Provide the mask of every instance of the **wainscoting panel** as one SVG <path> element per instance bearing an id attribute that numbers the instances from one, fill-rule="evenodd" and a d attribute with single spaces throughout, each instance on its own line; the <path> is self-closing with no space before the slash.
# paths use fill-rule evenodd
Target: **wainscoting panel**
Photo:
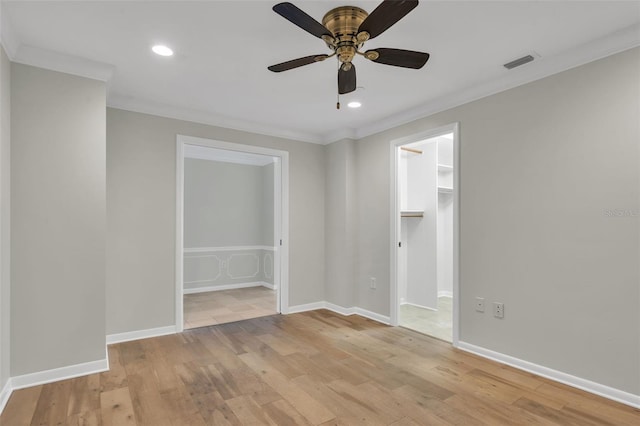
<path id="1" fill-rule="evenodd" d="M 184 248 L 184 290 L 192 290 L 201 288 L 214 289 L 218 287 L 225 289 L 232 288 L 236 285 L 245 287 L 249 282 L 274 288 L 274 252 L 277 247 L 263 246 L 238 246 L 236 247 L 208 247 Z"/>

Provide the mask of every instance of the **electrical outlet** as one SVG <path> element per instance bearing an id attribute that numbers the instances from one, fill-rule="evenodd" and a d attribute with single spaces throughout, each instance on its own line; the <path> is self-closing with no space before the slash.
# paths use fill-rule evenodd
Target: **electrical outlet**
<path id="1" fill-rule="evenodd" d="M 485 310 L 485 299 L 481 297 L 476 297 L 475 302 L 475 310 L 478 312 L 484 312 Z"/>
<path id="2" fill-rule="evenodd" d="M 494 317 L 499 318 L 504 318 L 504 303 L 496 302 L 493 303 L 494 313 Z"/>
<path id="3" fill-rule="evenodd" d="M 377 288 L 376 279 L 375 277 L 370 277 L 370 289 L 375 289 Z"/>

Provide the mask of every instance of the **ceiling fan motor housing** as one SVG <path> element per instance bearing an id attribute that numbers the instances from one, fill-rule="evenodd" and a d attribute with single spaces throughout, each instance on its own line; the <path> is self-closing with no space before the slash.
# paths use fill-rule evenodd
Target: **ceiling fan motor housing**
<path id="1" fill-rule="evenodd" d="M 323 39 L 331 49 L 335 51 L 341 63 L 350 69 L 350 64 L 358 49 L 369 37 L 366 33 L 359 36 L 358 30 L 363 21 L 367 18 L 368 14 L 365 10 L 352 6 L 342 6 L 328 11 L 323 18 L 322 23 L 334 36 L 333 41 L 328 37 Z"/>

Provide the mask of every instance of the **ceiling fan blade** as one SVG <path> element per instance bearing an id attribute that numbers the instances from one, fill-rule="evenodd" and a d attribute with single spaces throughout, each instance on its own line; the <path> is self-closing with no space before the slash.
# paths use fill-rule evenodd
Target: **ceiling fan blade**
<path id="1" fill-rule="evenodd" d="M 380 5 L 369 14 L 367 18 L 363 21 L 358 30 L 359 33 L 365 31 L 369 34 L 369 40 L 381 34 L 405 16 L 418 5 L 418 0 L 384 0 Z"/>
<path id="2" fill-rule="evenodd" d="M 356 71 L 355 66 L 351 63 L 351 68 L 347 71 L 343 71 L 342 66 L 338 72 L 338 90 L 339 94 L 346 94 L 352 92 L 356 90 Z"/>
<path id="3" fill-rule="evenodd" d="M 321 54 L 319 55 L 313 55 L 292 60 L 278 64 L 267 67 L 271 72 L 280 72 L 285 71 L 324 60 L 329 56 L 325 54 Z"/>
<path id="4" fill-rule="evenodd" d="M 273 10 L 280 15 L 294 24 L 313 35 L 320 38 L 324 35 L 334 38 L 329 30 L 320 23 L 291 3 L 287 2 L 283 2 L 273 6 Z"/>
<path id="5" fill-rule="evenodd" d="M 399 49 L 387 48 L 378 48 L 365 52 L 365 57 L 369 58 L 374 62 L 388 65 L 416 69 L 421 69 L 426 63 L 430 56 L 428 53 Z M 378 54 L 377 58 L 371 59 L 371 57 L 375 57 L 374 51 Z"/>

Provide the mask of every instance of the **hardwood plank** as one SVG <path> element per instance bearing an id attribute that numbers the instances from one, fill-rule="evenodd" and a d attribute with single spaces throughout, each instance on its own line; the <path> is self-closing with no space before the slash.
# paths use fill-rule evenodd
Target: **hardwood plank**
<path id="1" fill-rule="evenodd" d="M 74 414 L 68 417 L 66 425 L 69 426 L 103 426 L 102 418 L 101 409 L 100 408 L 90 411 L 86 411 L 78 414 Z"/>
<path id="2" fill-rule="evenodd" d="M 272 316 L 193 330 L 182 333 L 109 346 L 110 371 L 14 392 L 0 418 L 1 426 L 20 426 L 33 424 L 93 426 L 126 425 L 182 426 L 262 424 L 289 425 L 440 425 L 640 425 L 640 410 L 454 349 L 448 344 L 405 329 L 385 326 L 357 316 L 343 317 L 328 310 L 283 316 Z"/>
<path id="3" fill-rule="evenodd" d="M 120 426 L 137 425 L 128 387 L 124 387 L 108 391 L 101 393 L 101 413 L 104 426 Z"/>
<path id="4" fill-rule="evenodd" d="M 44 426 L 62 424 L 66 423 L 67 414 L 72 384 L 72 380 L 65 380 L 63 381 L 47 384 L 43 386 L 31 423 L 32 426 Z"/>
<path id="5" fill-rule="evenodd" d="M 345 398 L 329 386 L 329 384 L 320 383 L 307 376 L 302 376 L 294 379 L 294 382 L 302 388 L 308 394 L 325 406 L 331 407 L 331 411 L 335 414 L 334 424 L 357 424 L 361 425 L 378 424 L 386 424 L 370 407 L 365 404 L 361 404 L 359 400 L 350 397 Z"/>
<path id="6" fill-rule="evenodd" d="M 295 408 L 284 399 L 280 399 L 269 403 L 262 406 L 262 408 L 266 414 L 276 425 L 297 425 L 306 426 L 310 424 Z"/>
<path id="7" fill-rule="evenodd" d="M 584 418 L 575 417 L 572 413 L 553 409 L 526 398 L 521 398 L 515 401 L 513 405 L 521 408 L 540 417 L 544 418 L 558 425 L 573 425 L 577 426 L 586 425 L 592 425 L 595 423 L 585 422 Z"/>
<path id="8" fill-rule="evenodd" d="M 68 407 L 67 416 L 75 415 L 87 412 L 92 412 L 100 408 L 100 396 L 101 388 L 99 375 L 90 375 L 77 378 L 72 380 L 72 387 Z"/>
<path id="9" fill-rule="evenodd" d="M 243 425 L 255 426 L 262 425 L 272 425 L 277 426 L 278 424 L 273 421 L 250 397 L 240 396 L 226 401 L 233 412 Z"/>
<path id="10" fill-rule="evenodd" d="M 121 361 L 120 350 L 120 345 L 108 345 L 109 363 L 109 370 L 100 374 L 100 380 L 101 392 L 109 391 L 115 389 L 127 386 L 127 373 Z"/>
<path id="11" fill-rule="evenodd" d="M 34 387 L 23 389 L 13 391 L 13 392 L 5 408 L 0 417 L 0 425 L 23 426 L 30 425 L 38 403 L 43 386 L 34 386 Z"/>
<path id="12" fill-rule="evenodd" d="M 240 357 L 248 366 L 261 375 L 262 379 L 266 382 L 277 392 L 290 402 L 307 420 L 313 424 L 319 424 L 332 419 L 336 416 L 326 407 L 322 405 L 293 383 L 288 380 L 285 376 L 270 365 L 263 359 L 251 353 L 241 354 Z"/>

